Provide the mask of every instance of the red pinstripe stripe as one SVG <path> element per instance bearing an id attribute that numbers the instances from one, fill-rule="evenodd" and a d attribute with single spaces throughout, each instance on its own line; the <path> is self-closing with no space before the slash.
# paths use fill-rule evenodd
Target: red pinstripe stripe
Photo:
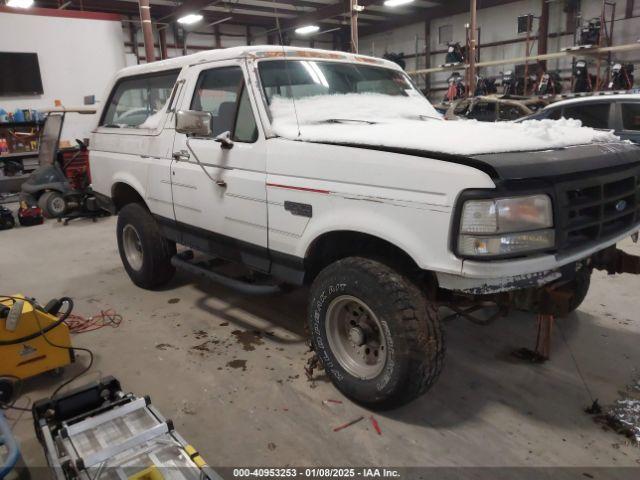
<path id="1" fill-rule="evenodd" d="M 316 189 L 310 188 L 293 186 L 280 184 L 270 183 L 265 184 L 269 187 L 288 189 L 300 191 L 304 191 L 308 192 L 324 194 L 330 194 L 331 192 L 327 190 Z"/>

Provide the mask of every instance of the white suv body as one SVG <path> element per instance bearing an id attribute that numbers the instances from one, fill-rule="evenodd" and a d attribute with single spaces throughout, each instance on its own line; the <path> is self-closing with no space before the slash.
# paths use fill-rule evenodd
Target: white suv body
<path id="1" fill-rule="evenodd" d="M 174 243 L 233 261 L 291 284 L 322 283 L 322 270 L 335 261 L 360 256 L 401 264 L 430 277 L 436 288 L 475 294 L 486 294 L 541 286 L 560 279 L 562 266 L 573 265 L 638 230 L 637 217 L 614 234 L 559 253 L 550 247 L 537 252 L 478 258 L 456 251 L 464 197 L 479 192 L 482 199 L 530 194 L 526 208 L 554 209 L 552 222 L 559 218 L 555 199 L 540 203 L 536 182 L 521 185 L 541 170 L 527 170 L 528 153 L 480 154 L 437 153 L 377 143 L 368 145 L 356 135 L 366 126 L 330 119 L 348 137 L 352 128 L 355 141 L 320 141 L 278 134 L 267 91 L 293 96 L 276 81 L 295 82 L 303 66 L 317 85 L 295 85 L 296 92 L 325 85 L 314 64 L 342 65 L 372 77 L 363 84 L 368 88 L 392 89 L 399 84 L 403 95 L 424 100 L 397 65 L 384 60 L 338 52 L 268 46 L 216 50 L 124 69 L 116 77 L 89 146 L 93 190 L 119 211 L 135 202 L 149 213 L 162 237 L 169 243 L 168 256 L 175 253 Z M 361 367 L 340 344 L 342 328 L 314 324 L 325 310 L 356 307 L 369 311 L 370 326 L 354 326 L 343 335 L 357 351 L 374 351 L 377 359 L 384 356 L 366 342 L 379 327 L 390 334 L 384 315 L 350 295 L 326 306 L 322 301 L 348 284 L 337 280 L 313 298 L 309 316 L 316 349 L 336 386 L 354 399 L 370 405 L 397 404 L 424 391 L 432 381 L 426 379 L 418 386 L 388 380 L 396 375 L 415 376 L 415 370 L 392 371 L 388 355 L 379 370 L 375 359 L 366 359 Z M 123 220 L 118 230 L 122 258 L 133 281 L 142 286 L 155 287 L 159 278 L 143 280 L 135 272 L 145 270 L 151 254 L 142 235 L 155 235 L 153 227 Z M 599 154 L 611 153 L 618 159 L 601 167 L 628 165 L 640 160 L 639 152 L 626 145 L 610 142 L 599 145 Z M 200 135 L 175 126 L 180 114 L 196 111 L 212 113 L 206 119 L 212 135 Z M 568 174 L 584 146 L 569 150 L 570 157 L 546 173 Z M 266 76 L 260 65 L 279 61 L 284 70 L 268 72 L 276 83 L 265 86 Z M 392 350 L 392 337 L 369 342 Z M 474 248 L 493 248 L 490 243 L 470 237 Z M 371 272 L 384 267 L 368 263 L 355 273 Z M 424 357 L 432 364 L 439 364 L 440 350 Z M 550 162 L 554 155 L 548 150 L 541 161 Z M 524 235 L 512 241 L 539 241 Z M 427 377 L 434 378 L 440 367 L 435 365 Z M 138 118 L 141 104 L 150 114 Z M 343 71 L 336 67 L 326 72 L 337 75 Z M 229 138 L 213 138 L 229 130 Z M 554 227 L 542 225 L 551 236 Z M 344 117 L 349 118 L 349 107 L 346 103 Z M 515 182 L 513 193 L 507 186 Z M 583 152 L 593 156 L 593 149 Z"/>

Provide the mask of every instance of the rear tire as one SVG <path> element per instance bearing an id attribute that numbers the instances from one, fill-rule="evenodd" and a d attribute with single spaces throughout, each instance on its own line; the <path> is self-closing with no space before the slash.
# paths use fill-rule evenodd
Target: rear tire
<path id="1" fill-rule="evenodd" d="M 333 263 L 320 272 L 312 285 L 309 318 L 313 346 L 333 384 L 346 396 L 367 407 L 375 409 L 394 408 L 409 402 L 426 392 L 436 381 L 442 369 L 445 352 L 444 337 L 435 307 L 411 280 L 380 262 L 360 257 L 349 257 Z"/>
<path id="2" fill-rule="evenodd" d="M 127 273 L 133 282 L 141 288 L 152 289 L 162 286 L 169 282 L 175 273 L 175 269 L 171 263 L 171 257 L 176 254 L 176 244 L 168 240 L 163 236 L 158 225 L 146 208 L 139 203 L 130 203 L 120 211 L 117 223 L 117 234 L 118 246 L 121 259 Z"/>
<path id="3" fill-rule="evenodd" d="M 62 217 L 67 210 L 67 203 L 62 194 L 56 191 L 47 191 L 41 195 L 38 201 L 38 205 L 46 218 L 57 218 Z"/>

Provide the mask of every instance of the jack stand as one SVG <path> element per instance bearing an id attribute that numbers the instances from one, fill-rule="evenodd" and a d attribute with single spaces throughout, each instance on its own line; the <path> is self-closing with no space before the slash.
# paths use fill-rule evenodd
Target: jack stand
<path id="1" fill-rule="evenodd" d="M 550 359 L 553 324 L 557 315 L 563 316 L 566 315 L 569 303 L 573 293 L 557 289 L 557 290 L 545 290 L 542 299 L 543 313 L 538 313 L 537 318 L 537 328 L 536 343 L 534 349 L 522 348 L 512 353 L 516 358 L 533 363 L 544 363 Z"/>
<path id="2" fill-rule="evenodd" d="M 542 361 L 547 361 L 550 357 L 552 330 L 553 324 L 555 317 L 552 315 L 539 314 L 537 318 L 538 324 L 538 329 L 535 349 L 533 353 L 539 357 Z"/>
<path id="3" fill-rule="evenodd" d="M 517 350 L 512 353 L 513 356 L 521 360 L 538 364 L 545 362 L 550 359 L 552 331 L 553 323 L 555 319 L 554 315 L 542 314 L 538 314 L 537 319 L 538 325 L 537 329 L 536 344 L 534 350 L 523 348 Z"/>

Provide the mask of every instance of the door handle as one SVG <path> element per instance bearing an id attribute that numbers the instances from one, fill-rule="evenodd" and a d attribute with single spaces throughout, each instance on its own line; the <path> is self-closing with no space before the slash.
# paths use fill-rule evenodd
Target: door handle
<path id="1" fill-rule="evenodd" d="M 222 188 L 226 188 L 227 186 L 227 182 L 223 180 L 220 179 L 215 181 L 216 185 Z"/>
<path id="2" fill-rule="evenodd" d="M 181 150 L 177 152 L 173 152 L 172 157 L 177 161 L 187 161 L 190 159 L 190 155 L 188 151 L 186 150 Z"/>

